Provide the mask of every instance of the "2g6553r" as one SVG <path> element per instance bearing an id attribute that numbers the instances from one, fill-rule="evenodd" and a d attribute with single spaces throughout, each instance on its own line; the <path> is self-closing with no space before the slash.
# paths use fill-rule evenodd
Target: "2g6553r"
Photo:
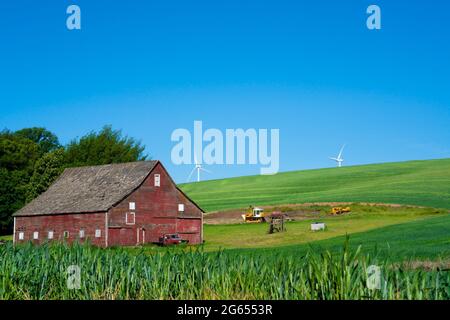
<path id="1" fill-rule="evenodd" d="M 272 315 L 272 306 L 270 305 L 235 305 L 231 304 L 233 305 L 222 305 L 222 310 L 221 314 L 224 315 Z"/>

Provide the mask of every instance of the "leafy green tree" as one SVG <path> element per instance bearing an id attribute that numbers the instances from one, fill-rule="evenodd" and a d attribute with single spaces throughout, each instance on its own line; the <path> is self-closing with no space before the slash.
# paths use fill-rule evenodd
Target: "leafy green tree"
<path id="1" fill-rule="evenodd" d="M 14 203 L 15 199 L 14 195 L 12 191 L 13 191 L 14 186 L 12 186 L 10 174 L 8 170 L 4 168 L 0 168 L 0 234 L 4 234 L 5 231 L 10 223 L 11 215 L 10 211 L 12 206 Z"/>
<path id="2" fill-rule="evenodd" d="M 0 233 L 10 232 L 12 228 L 12 219 L 11 215 L 25 204 L 26 195 L 26 188 L 33 170 L 34 163 L 39 157 L 40 153 L 39 146 L 31 140 L 14 134 L 9 131 L 5 130 L 0 133 Z"/>
<path id="3" fill-rule="evenodd" d="M 32 170 L 34 163 L 40 155 L 38 145 L 27 138 L 13 134 L 9 131 L 5 130 L 0 133 L 0 168 L 4 168 L 8 170 Z"/>
<path id="4" fill-rule="evenodd" d="M 27 188 L 26 195 L 26 201 L 28 202 L 32 200 L 42 193 L 46 191 L 51 184 L 57 179 L 62 172 L 64 168 L 64 162 L 65 152 L 63 148 L 61 148 L 54 151 L 45 154 L 35 163 L 34 170 Z"/>
<path id="5" fill-rule="evenodd" d="M 138 161 L 144 160 L 148 157 L 144 153 L 145 147 L 138 141 L 133 138 L 123 136 L 121 130 L 114 130 L 109 126 L 105 126 L 99 133 L 92 132 L 84 136 L 78 140 L 74 140 L 70 142 L 66 149 L 66 166 L 78 166 L 97 165 Z"/>
<path id="6" fill-rule="evenodd" d="M 39 147 L 42 153 L 45 153 L 53 151 L 61 147 L 58 139 L 56 135 L 44 128 L 40 127 L 34 127 L 32 128 L 26 128 L 16 131 L 14 134 L 28 139 L 36 143 Z"/>

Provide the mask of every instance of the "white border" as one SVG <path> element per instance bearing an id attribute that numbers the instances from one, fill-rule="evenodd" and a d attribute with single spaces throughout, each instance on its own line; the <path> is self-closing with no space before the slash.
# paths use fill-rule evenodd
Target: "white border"
<path id="1" fill-rule="evenodd" d="M 134 212 L 126 212 L 126 217 L 125 221 L 126 225 L 135 225 L 136 223 L 136 213 Z M 128 220 L 128 214 L 132 214 L 134 218 L 133 221 L 134 219 L 133 223 L 129 223 Z"/>

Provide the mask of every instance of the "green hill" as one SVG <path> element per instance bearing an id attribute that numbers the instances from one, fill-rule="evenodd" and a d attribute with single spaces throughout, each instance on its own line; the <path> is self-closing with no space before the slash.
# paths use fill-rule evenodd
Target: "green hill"
<path id="1" fill-rule="evenodd" d="M 334 201 L 394 203 L 445 208 L 450 209 L 450 159 L 401 162 L 311 170 L 280 173 L 273 176 L 251 176 L 186 184 L 180 186 L 188 195 L 207 211 L 246 207 L 251 204 L 258 205 L 280 204 L 314 202 L 330 202 Z"/>

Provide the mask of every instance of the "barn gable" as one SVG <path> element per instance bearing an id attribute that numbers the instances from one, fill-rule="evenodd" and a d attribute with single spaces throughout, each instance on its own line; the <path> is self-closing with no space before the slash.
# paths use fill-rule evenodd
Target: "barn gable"
<path id="1" fill-rule="evenodd" d="M 108 211 L 109 245 L 130 245 L 137 242 L 141 244 L 144 242 L 157 242 L 160 236 L 167 234 L 172 234 L 177 233 L 184 239 L 189 241 L 189 243 L 202 243 L 202 233 L 203 210 L 194 202 L 181 190 L 176 185 L 162 164 L 158 163 L 142 184 L 133 192 Z M 158 176 L 158 185 L 154 182 Z"/>

